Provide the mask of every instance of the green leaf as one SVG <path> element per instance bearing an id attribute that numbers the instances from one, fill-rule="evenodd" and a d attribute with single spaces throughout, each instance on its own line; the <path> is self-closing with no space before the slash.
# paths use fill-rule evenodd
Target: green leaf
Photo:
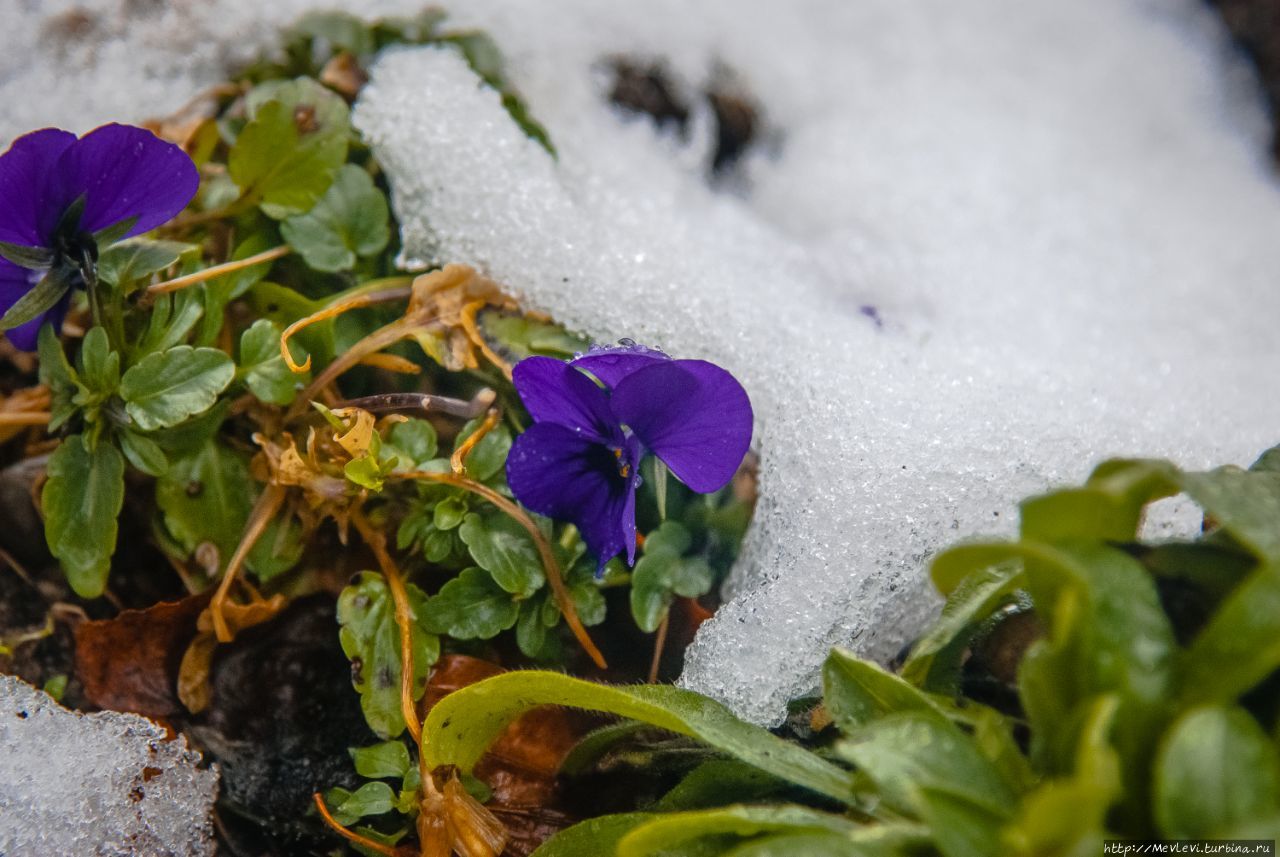
<path id="1" fill-rule="evenodd" d="M 1250 472 L 1236 467 L 1225 467 L 1204 473 L 1182 474 L 1181 485 L 1188 495 L 1208 513 L 1221 528 L 1262 559 L 1273 562 L 1280 561 L 1280 492 L 1280 472 L 1263 470 Z"/>
<path id="2" fill-rule="evenodd" d="M 0 242 L 0 256 L 18 266 L 31 270 L 37 270 L 48 267 L 52 263 L 54 256 L 52 251 L 44 247 L 35 247 L 7 242 Z"/>
<path id="3" fill-rule="evenodd" d="M 945 718 L 945 714 L 934 701 L 902 679 L 885 671 L 877 665 L 860 659 L 848 651 L 838 648 L 832 651 L 823 665 L 824 705 L 841 731 L 851 731 L 889 714 L 900 712 L 919 712 Z"/>
<path id="4" fill-rule="evenodd" d="M 545 578 L 540 557 L 532 539 L 522 527 L 507 515 L 498 513 L 478 514 L 467 514 L 458 532 L 476 563 L 491 574 L 495 582 L 505 591 L 520 599 L 527 598 L 544 586 Z M 436 526 L 442 528 L 439 519 L 439 509 L 446 504 L 437 505 Z"/>
<path id="5" fill-rule="evenodd" d="M 375 45 L 369 24 L 357 17 L 343 12 L 312 12 L 305 15 L 285 33 L 287 39 L 302 38 L 314 40 L 321 39 L 326 42 L 331 52 L 347 51 L 359 57 L 373 52 Z"/>
<path id="6" fill-rule="evenodd" d="M 400 740 L 392 740 L 362 748 L 352 748 L 350 751 L 357 773 L 361 776 L 372 779 L 391 778 L 401 778 L 410 770 L 412 763 L 407 747 Z"/>
<path id="7" fill-rule="evenodd" d="M 839 755 L 859 768 L 860 772 L 874 782 L 884 803 L 895 811 L 918 816 L 927 810 L 924 789 L 948 793 L 964 799 L 977 813 L 1006 816 L 1016 800 L 1013 791 L 991 762 L 984 757 L 972 739 L 955 725 L 931 712 L 907 711 L 886 716 L 869 724 L 835 747 Z"/>
<path id="8" fill-rule="evenodd" d="M 1020 562 L 1007 562 L 970 572 L 952 589 L 939 618 L 930 626 L 913 646 L 901 672 L 904 679 L 916 685 L 935 692 L 956 692 L 961 662 L 976 628 L 1003 606 L 1011 601 L 1017 591 L 1026 585 Z M 939 563 L 949 552 L 934 561 Z"/>
<path id="9" fill-rule="evenodd" d="M 395 738 L 405 729 L 400 696 L 401 673 L 399 632 L 395 617 L 395 605 L 384 578 L 374 572 L 361 572 L 354 583 L 343 590 L 338 601 L 339 638 L 344 652 L 353 663 L 352 678 L 355 689 L 360 693 L 362 710 L 369 725 L 381 738 Z M 439 641 L 432 633 L 428 633 L 422 620 L 426 612 L 426 596 L 416 585 L 406 584 L 410 609 L 414 620 L 411 626 L 414 675 L 413 690 L 415 699 L 422 697 L 431 665 L 439 658 Z"/>
<path id="10" fill-rule="evenodd" d="M 617 843 L 629 832 L 641 824 L 655 817 L 652 813 L 631 813 L 597 817 L 574 825 L 557 833 L 536 849 L 529 857 L 599 857 L 616 854 Z"/>
<path id="11" fill-rule="evenodd" d="M 389 240 L 389 211 L 384 193 L 375 186 L 367 171 L 348 163 L 340 168 L 328 189 L 316 204 L 307 213 L 290 217 L 281 226 L 281 235 L 303 258 L 310 267 L 318 271 L 331 272 L 350 270 L 356 263 L 358 258 L 376 255 L 385 248 Z"/>
<path id="12" fill-rule="evenodd" d="M 308 211 L 326 191 L 346 157 L 349 133 L 347 107 L 340 97 L 310 79 L 301 78 L 295 81 L 275 81 L 258 86 L 247 98 L 251 119 L 238 136 L 228 155 L 228 174 L 241 190 L 242 197 L 257 202 L 268 216 L 278 219 Z"/>
<path id="13" fill-rule="evenodd" d="M 498 309 L 487 309 L 477 314 L 477 322 L 486 337 L 498 343 L 502 352 L 510 354 L 516 361 L 535 355 L 569 358 L 588 349 L 590 341 L 569 333 L 561 326 L 552 322 L 538 320 L 517 312 Z"/>
<path id="14" fill-rule="evenodd" d="M 631 610 L 638 626 L 645 632 L 654 632 L 664 619 L 675 596 L 697 597 L 709 591 L 714 582 L 714 573 L 706 561 L 695 557 L 685 558 L 666 552 L 652 552 L 646 543 L 646 552 L 633 569 L 630 593 Z"/>
<path id="15" fill-rule="evenodd" d="M 104 328 L 95 326 L 87 332 L 83 340 L 79 358 L 79 376 L 88 392 L 95 394 L 95 398 L 100 401 L 115 393 L 121 384 L 119 354 L 111 349 L 108 336 Z"/>
<path id="16" fill-rule="evenodd" d="M 362 817 L 385 814 L 389 812 L 395 807 L 395 795 L 389 784 L 382 782 L 368 782 L 350 794 L 340 803 L 332 807 L 331 811 L 339 822 L 348 825 Z"/>
<path id="17" fill-rule="evenodd" d="M 437 530 L 448 531 L 458 529 L 468 515 L 468 509 L 464 499 L 457 497 L 447 497 L 436 504 L 433 511 L 432 522 Z"/>
<path id="18" fill-rule="evenodd" d="M 543 607 L 546 601 L 541 598 L 534 598 L 520 603 L 516 629 L 516 637 L 518 648 L 528 657 L 536 659 L 544 657 L 548 644 L 548 628 L 542 620 Z"/>
<path id="19" fill-rule="evenodd" d="M 247 458 L 220 443 L 216 438 L 206 437 L 193 451 L 171 460 L 169 468 L 156 484 L 156 500 L 168 534 L 190 554 L 204 541 L 216 546 L 223 565 L 228 561 L 238 546 L 252 507 L 257 499 L 258 487 L 250 476 Z M 297 524 L 272 521 L 249 553 L 247 564 L 263 582 L 291 568 L 301 556 L 303 545 Z"/>
<path id="20" fill-rule="evenodd" d="M 198 245 L 175 241 L 134 238 L 113 245 L 102 251 L 97 263 L 98 278 L 112 285 L 119 286 L 134 283 L 177 264 L 184 256 L 193 255 L 199 252 Z"/>
<path id="21" fill-rule="evenodd" d="M 122 451 L 131 465 L 150 476 L 159 477 L 164 475 L 168 467 L 168 458 L 162 447 L 151 438 L 126 428 L 117 432 Z"/>
<path id="22" fill-rule="evenodd" d="M 733 758 L 739 759 L 779 778 L 847 804 L 852 798 L 851 775 L 816 755 L 761 728 L 739 720 L 720 703 L 690 691 L 666 685 L 612 686 L 592 683 L 553 672 L 515 670 L 457 690 L 434 705 L 423 731 L 433 737 L 424 750 L 429 765 L 454 764 L 467 773 L 509 724 L 525 712 L 542 704 L 563 705 L 625 716 L 680 734 L 697 738 Z"/>
<path id="23" fill-rule="evenodd" d="M 294 374 L 284 361 L 280 349 L 281 331 L 273 322 L 260 318 L 242 334 L 240 342 L 240 371 L 246 384 L 254 395 L 262 401 L 283 406 L 291 404 L 296 396 L 298 386 L 307 384 L 311 373 Z"/>
<path id="24" fill-rule="evenodd" d="M 721 835 L 748 837 L 775 832 L 852 834 L 857 828 L 853 822 L 840 816 L 821 812 L 798 805 L 776 804 L 762 807 L 738 806 L 661 815 L 637 826 L 620 840 L 617 851 L 618 857 L 644 857 L 677 848 L 702 837 Z"/>
<path id="25" fill-rule="evenodd" d="M 1183 697 L 1192 702 L 1233 702 L 1280 667 L 1280 564 L 1271 564 L 1256 570 L 1226 598 L 1207 625 L 1193 641 L 1184 660 L 1181 679 Z"/>
<path id="26" fill-rule="evenodd" d="M 465 468 L 468 475 L 479 481 L 488 481 L 503 471 L 512 442 L 510 433 L 505 426 L 498 425 L 480 440 L 465 459 Z M 484 421 L 478 418 L 467 423 L 459 434 L 455 443 L 455 451 Z"/>
<path id="27" fill-rule="evenodd" d="M 223 352 L 213 348 L 197 348 L 182 345 L 149 355 L 125 373 L 120 390 L 130 417 L 145 431 L 173 426 L 210 408 L 220 393 L 230 384 L 235 374 L 234 362 Z"/>
<path id="28" fill-rule="evenodd" d="M 104 591 L 117 536 L 117 518 L 122 507 L 124 494 L 124 463 L 120 452 L 106 441 L 100 441 L 94 449 L 89 449 L 84 436 L 74 435 L 64 439 L 50 457 L 47 468 L 48 476 L 42 492 L 46 539 L 51 552 L 60 560 L 73 590 L 83 598 L 96 598 Z"/>
<path id="29" fill-rule="evenodd" d="M 1162 835 L 1173 840 L 1229 837 L 1237 825 L 1275 813 L 1280 806 L 1280 754 L 1251 714 L 1233 705 L 1196 708 L 1183 715 L 1172 727 L 1164 740 L 1155 768 L 1154 812 Z"/>
<path id="30" fill-rule="evenodd" d="M 59 265 L 49 270 L 35 286 L 12 304 L 0 319 L 0 331 L 13 329 L 34 319 L 55 306 L 71 288 L 76 274 L 76 268 Z"/>
<path id="31" fill-rule="evenodd" d="M 387 447 L 389 452 L 395 455 L 399 461 L 399 468 L 407 470 L 416 470 L 436 456 L 438 447 L 437 434 L 433 426 L 426 420 L 411 418 L 393 425 L 389 433 Z"/>
<path id="32" fill-rule="evenodd" d="M 736 760 L 713 759 L 701 764 L 688 774 L 670 791 L 653 806 L 656 811 L 669 812 L 713 808 L 728 803 L 760 802 L 787 789 L 787 783 L 752 766 Z"/>
<path id="33" fill-rule="evenodd" d="M 38 336 L 39 381 L 51 390 L 51 418 L 48 428 L 54 432 L 76 413 L 75 399 L 84 389 L 66 356 L 59 339 L 51 324 L 47 323 L 41 327 Z"/>
<path id="34" fill-rule="evenodd" d="M 978 804 L 969 797 L 949 791 L 925 787 L 920 790 L 920 815 L 931 830 L 938 849 L 945 857 L 998 857 L 1005 853 L 1000 842 L 1000 833 L 1007 816 L 1005 812 L 996 812 Z"/>
<path id="35" fill-rule="evenodd" d="M 359 486 L 374 492 L 379 492 L 383 489 L 386 474 L 374 456 L 366 455 L 360 458 L 349 461 L 344 465 L 344 474 L 347 479 Z"/>
<path id="36" fill-rule="evenodd" d="M 463 570 L 458 576 L 449 581 L 428 601 L 423 615 L 426 626 L 436 633 L 446 634 L 457 639 L 489 639 L 514 625 L 518 619 L 519 605 L 510 594 L 498 586 L 491 575 L 483 569 L 472 567 Z"/>
<path id="37" fill-rule="evenodd" d="M 895 837 L 884 836 L 886 825 L 876 825 L 851 836 L 812 832 L 788 833 L 758 838 L 724 853 L 726 857 L 823 857 L 897 857 L 903 855 L 927 853 L 929 838 L 914 830 L 910 836 L 899 834 Z M 881 834 L 882 841 L 867 842 L 869 833 Z"/>

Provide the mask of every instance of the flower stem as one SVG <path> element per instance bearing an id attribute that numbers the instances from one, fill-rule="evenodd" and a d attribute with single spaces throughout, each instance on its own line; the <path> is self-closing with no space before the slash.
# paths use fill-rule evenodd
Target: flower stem
<path id="1" fill-rule="evenodd" d="M 177 291 L 202 282 L 249 267 L 278 259 L 293 251 L 286 245 L 281 245 L 246 258 L 217 265 L 147 287 L 146 294 L 153 295 Z"/>

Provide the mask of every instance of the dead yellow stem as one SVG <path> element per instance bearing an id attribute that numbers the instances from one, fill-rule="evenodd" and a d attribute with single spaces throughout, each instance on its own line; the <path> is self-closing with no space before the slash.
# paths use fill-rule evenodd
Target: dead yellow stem
<path id="1" fill-rule="evenodd" d="M 670 621 L 669 611 L 664 617 L 657 629 L 650 669 L 648 677 L 648 684 L 657 684 L 661 657 L 664 649 Z"/>
<path id="2" fill-rule="evenodd" d="M 270 520 L 282 505 L 286 492 L 282 486 L 268 484 L 252 509 L 243 534 L 235 552 L 228 563 L 219 587 L 210 602 L 209 609 L 217 639 L 222 643 L 230 642 L 234 636 L 222 612 L 231 588 L 250 551 L 260 538 Z"/>
<path id="3" fill-rule="evenodd" d="M 25 412 L 21 411 L 7 412 L 0 411 L 0 426 L 35 426 L 48 424 L 51 418 L 51 414 L 47 412 Z"/>
<path id="4" fill-rule="evenodd" d="M 451 468 L 454 474 L 461 476 L 465 476 L 465 460 L 474 448 L 497 424 L 500 414 L 499 409 L 491 408 L 482 424 L 451 454 Z"/>
<path id="5" fill-rule="evenodd" d="M 402 857 L 410 853 L 406 850 L 383 844 L 364 837 L 348 829 L 336 821 L 330 813 L 320 792 L 313 793 L 313 800 L 324 822 L 339 835 L 348 840 L 370 850 L 388 857 Z"/>
<path id="6" fill-rule="evenodd" d="M 152 295 L 167 293 L 180 290 L 196 284 L 258 264 L 275 260 L 289 254 L 291 250 L 288 246 L 282 245 L 246 258 L 228 262 L 149 286 L 145 293 Z"/>

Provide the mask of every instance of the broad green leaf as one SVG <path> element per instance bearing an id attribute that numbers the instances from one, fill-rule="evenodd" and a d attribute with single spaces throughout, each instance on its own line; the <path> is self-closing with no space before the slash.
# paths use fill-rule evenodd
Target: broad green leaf
<path id="1" fill-rule="evenodd" d="M 396 621 L 394 601 L 384 578 L 374 572 L 361 572 L 354 583 L 343 590 L 338 601 L 339 638 L 344 652 L 353 664 L 352 681 L 361 698 L 361 706 L 367 722 L 376 734 L 384 738 L 396 738 L 405 728 L 400 696 L 401 674 L 401 655 L 399 629 Z M 414 699 L 420 698 L 425 689 L 430 667 L 439 658 L 439 641 L 435 635 L 427 632 L 422 621 L 425 611 L 426 595 L 414 584 L 406 584 L 412 616 L 411 637 L 413 651 Z"/>
<path id="2" fill-rule="evenodd" d="M 553 672 L 519 671 L 499 675 L 453 692 L 431 708 L 423 733 L 431 736 L 424 749 L 429 765 L 454 764 L 467 773 L 504 729 L 523 713 L 539 705 L 554 704 L 610 713 L 637 720 L 683 735 L 694 737 L 725 753 L 777 777 L 845 803 L 852 799 L 852 776 L 818 756 L 763 729 L 741 721 L 720 703 L 690 691 L 666 685 L 614 686 L 592 683 Z"/>
<path id="3" fill-rule="evenodd" d="M 1263 470 L 1251 472 L 1235 467 L 1224 467 L 1209 472 L 1182 474 L 1181 485 L 1188 495 L 1205 510 L 1222 529 L 1261 558 L 1273 562 L 1280 561 L 1280 486 L 1280 472 Z"/>
<path id="4" fill-rule="evenodd" d="M 674 521 L 665 521 L 646 538 L 643 555 L 632 572 L 630 599 L 632 613 L 639 627 L 646 632 L 653 632 L 661 625 L 675 596 L 698 597 L 709 591 L 714 582 L 714 573 L 706 561 L 698 557 L 683 557 L 692 543 L 692 537 L 684 526 Z"/>
<path id="5" fill-rule="evenodd" d="M 504 590 L 517 598 L 527 598 L 545 585 L 545 577 L 540 557 L 532 539 L 522 527 L 507 515 L 498 513 L 476 514 L 466 515 L 458 531 L 476 563 L 491 574 L 495 582 Z M 439 510 L 446 502 L 437 506 L 436 527 L 442 528 L 439 519 Z"/>
<path id="6" fill-rule="evenodd" d="M 1080 539 L 1093 539 L 1105 541 L 1131 541 L 1136 533 L 1145 506 L 1154 500 L 1177 493 L 1176 469 L 1166 462 L 1142 460 L 1112 460 L 1097 467 L 1084 487 L 1066 489 L 1026 500 L 1020 505 L 1022 537 L 1047 542 Z"/>
<path id="7" fill-rule="evenodd" d="M 410 770 L 412 763 L 406 744 L 398 740 L 390 740 L 372 746 L 360 748 L 351 748 L 350 752 L 357 772 L 361 776 L 372 779 L 391 778 L 401 778 Z"/>
<path id="8" fill-rule="evenodd" d="M 398 469 L 409 470 L 418 469 L 436 456 L 438 448 L 437 434 L 433 426 L 426 420 L 411 418 L 393 425 L 388 435 L 387 450 L 398 458 Z"/>
<path id="9" fill-rule="evenodd" d="M 1201 701 L 1232 702 L 1264 679 L 1280 666 L 1280 564 L 1271 564 L 1256 570 L 1224 600 L 1215 615 L 1192 643 L 1184 659 L 1181 681 L 1183 697 L 1193 702 Z"/>
<path id="10" fill-rule="evenodd" d="M 503 352 L 511 355 L 516 361 L 531 356 L 538 355 L 568 358 L 577 353 L 585 352 L 590 345 L 590 341 L 571 334 L 555 323 L 538 320 L 516 312 L 508 312 L 497 308 L 477 313 L 478 325 L 488 338 L 495 340 Z"/>
<path id="11" fill-rule="evenodd" d="M 1165 738 L 1155 768 L 1154 811 L 1162 835 L 1172 839 L 1198 839 L 1230 836 L 1236 826 L 1280 811 L 1280 754 L 1254 718 L 1240 707 L 1215 706 L 1193 709 L 1178 719 Z"/>
<path id="12" fill-rule="evenodd" d="M 694 840 L 709 836 L 726 835 L 747 837 L 776 832 L 852 834 L 856 829 L 855 823 L 838 815 L 821 812 L 798 805 L 776 804 L 762 807 L 736 806 L 660 815 L 634 828 L 619 841 L 617 852 L 618 857 L 644 857 L 682 846 Z"/>
<path id="13" fill-rule="evenodd" d="M 129 351 L 130 356 L 135 360 L 150 353 L 162 351 L 185 343 L 190 333 L 205 316 L 207 294 L 198 286 L 172 293 L 160 294 L 151 307 L 146 329 L 142 337 L 137 340 Z M 220 309 L 216 318 L 217 330 L 221 328 L 222 319 Z M 206 326 L 212 326 L 206 318 Z"/>
<path id="14" fill-rule="evenodd" d="M 926 786 L 919 792 L 919 813 L 932 832 L 935 844 L 944 857 L 996 857 L 1005 853 L 999 837 L 1001 830 L 1008 817 L 1007 810 L 995 811 L 968 797 L 946 789 L 937 789 Z"/>
<path id="15" fill-rule="evenodd" d="M 48 460 L 47 477 L 42 492 L 46 539 L 51 552 L 59 559 L 73 590 L 83 598 L 96 598 L 104 591 L 117 536 L 117 518 L 122 507 L 124 494 L 124 462 L 119 450 L 102 439 L 94 449 L 89 449 L 84 436 L 74 435 L 63 440 Z"/>
<path id="16" fill-rule="evenodd" d="M 465 468 L 468 475 L 480 481 L 489 481 L 503 471 L 512 442 L 511 434 L 505 426 L 499 424 L 480 440 L 467 456 L 465 462 Z M 455 443 L 455 449 L 471 436 L 482 422 L 480 418 L 467 423 L 460 432 Z"/>
<path id="17" fill-rule="evenodd" d="M 176 264 L 185 256 L 194 255 L 199 251 L 198 245 L 175 241 L 140 238 L 133 238 L 112 245 L 102 252 L 97 262 L 97 271 L 100 279 L 115 286 L 121 286 L 139 281 Z"/>
<path id="18" fill-rule="evenodd" d="M 868 852 L 853 842 L 849 837 L 830 833 L 808 832 L 799 832 L 760 837 L 725 853 L 725 857 L 799 857 L 866 857 Z"/>
<path id="19" fill-rule="evenodd" d="M 120 389 L 129 416 L 145 431 L 173 426 L 210 408 L 219 394 L 230 384 L 235 374 L 234 362 L 223 352 L 213 348 L 196 348 L 180 345 L 163 352 L 149 355 L 125 373 Z"/>
<path id="20" fill-rule="evenodd" d="M 389 785 L 383 782 L 368 782 L 350 794 L 340 803 L 332 807 L 332 813 L 339 822 L 348 825 L 363 817 L 383 814 L 391 811 L 395 805 L 395 794 Z"/>
<path id="21" fill-rule="evenodd" d="M 535 850 L 529 857 L 603 857 L 616 854 L 617 843 L 631 830 L 656 816 L 650 813 L 630 813 L 602 816 L 584 821 L 558 832 Z"/>
<path id="22" fill-rule="evenodd" d="M 426 626 L 436 633 L 446 634 L 457 639 L 489 639 L 514 625 L 518 619 L 519 605 L 510 594 L 498 586 L 491 575 L 483 569 L 473 567 L 465 569 L 456 577 L 446 582 L 437 594 L 428 600 L 423 618 Z"/>
<path id="23" fill-rule="evenodd" d="M 298 386 L 306 384 L 310 379 L 310 373 L 294 374 L 285 363 L 280 351 L 281 330 L 269 320 L 259 319 L 242 334 L 240 342 L 240 371 L 246 384 L 256 397 L 263 401 L 282 406 L 291 404 L 296 395 Z"/>
<path id="24" fill-rule="evenodd" d="M 250 476 L 247 459 L 210 436 L 195 447 L 195 451 L 172 459 L 168 469 L 156 484 L 156 499 L 166 531 L 190 554 L 204 541 L 217 547 L 221 562 L 224 566 L 237 548 L 259 489 Z M 249 553 L 247 564 L 263 582 L 291 568 L 300 557 L 303 547 L 297 525 L 273 521 Z"/>
<path id="25" fill-rule="evenodd" d="M 277 219 L 308 211 L 326 191 L 346 157 L 349 133 L 346 106 L 338 96 L 311 80 L 301 79 L 297 81 L 279 81 L 257 87 L 248 100 L 252 118 L 240 133 L 230 151 L 228 159 L 229 176 L 241 190 L 242 197 L 259 203 L 264 213 Z"/>
<path id="26" fill-rule="evenodd" d="M 1015 796 L 1010 786 L 991 762 L 983 756 L 973 739 L 953 724 L 932 712 L 909 711 L 886 716 L 871 723 L 837 745 L 837 754 L 857 766 L 860 772 L 874 782 L 884 803 L 898 812 L 920 816 L 925 810 L 924 789 L 948 793 L 963 799 L 977 812 L 1005 816 L 1014 804 Z"/>
<path id="27" fill-rule="evenodd" d="M 51 390 L 51 417 L 48 428 L 52 432 L 64 425 L 76 411 L 74 400 L 83 390 L 76 373 L 67 358 L 57 334 L 47 322 L 41 328 L 38 337 L 39 381 Z"/>
<path id="28" fill-rule="evenodd" d="M 389 212 L 385 196 L 374 184 L 367 171 L 348 163 L 339 169 L 327 191 L 307 213 L 290 217 L 281 226 L 281 235 L 303 258 L 310 267 L 319 271 L 332 272 L 350 270 L 360 257 L 372 256 L 382 251 L 389 241 Z"/>
<path id="29" fill-rule="evenodd" d="M 131 465 L 142 472 L 155 477 L 163 476 L 168 467 L 168 458 L 162 447 L 151 438 L 135 431 L 126 428 L 119 431 L 117 435 L 123 453 Z"/>
<path id="30" fill-rule="evenodd" d="M 460 527 L 468 515 L 468 507 L 463 498 L 455 497 L 448 497 L 437 503 L 433 509 L 432 522 L 437 530 L 447 531 L 456 529 Z M 485 563 L 480 563 L 483 568 Z"/>
<path id="31" fill-rule="evenodd" d="M 841 731 L 851 731 L 891 713 L 911 711 L 933 714 L 945 718 L 945 714 L 928 696 L 899 677 L 887 672 L 877 665 L 860 659 L 848 651 L 838 648 L 831 652 L 823 666 L 824 706 Z"/>
<path id="32" fill-rule="evenodd" d="M 1014 596 L 1025 585 L 1020 562 L 1005 562 L 970 572 L 952 589 L 938 619 L 930 625 L 913 647 L 901 671 L 903 679 L 934 692 L 956 692 L 961 662 L 974 630 Z M 948 554 L 942 554 L 934 563 L 941 561 Z"/>

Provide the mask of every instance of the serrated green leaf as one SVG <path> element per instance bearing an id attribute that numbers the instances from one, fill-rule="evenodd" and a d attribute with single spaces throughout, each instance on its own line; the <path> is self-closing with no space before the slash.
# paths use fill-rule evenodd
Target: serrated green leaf
<path id="1" fill-rule="evenodd" d="M 257 498 L 258 487 L 250 477 L 247 458 L 208 436 L 192 452 L 172 458 L 168 469 L 156 484 L 156 500 L 167 531 L 189 555 L 202 543 L 209 542 L 216 546 L 223 565 L 228 561 L 238 546 L 252 507 Z M 296 524 L 273 521 L 249 553 L 246 564 L 261 580 L 266 581 L 292 567 L 300 557 L 303 549 L 300 530 Z"/>
<path id="2" fill-rule="evenodd" d="M 235 374 L 235 366 L 228 355 L 216 349 L 182 345 L 149 355 L 125 373 L 119 389 L 129 415 L 144 432 L 172 426 L 205 411 L 213 405 L 217 397 L 231 382 Z"/>
<path id="3" fill-rule="evenodd" d="M 720 703 L 693 692 L 667 685 L 614 686 L 592 683 L 558 673 L 528 670 L 505 673 L 468 686 L 443 698 L 432 709 L 423 730 L 432 737 L 423 750 L 431 768 L 452 763 L 467 773 L 511 722 L 530 709 L 547 703 L 610 713 L 637 720 L 683 735 L 694 737 L 727 754 L 786 781 L 848 804 L 852 799 L 851 775 L 799 746 L 786 741 L 761 728 L 739 720 Z"/>
<path id="4" fill-rule="evenodd" d="M 540 557 L 532 539 L 522 527 L 508 516 L 496 513 L 480 514 L 472 513 L 466 515 L 458 531 L 476 563 L 491 574 L 495 582 L 504 590 L 517 598 L 527 598 L 545 585 L 545 577 Z M 440 527 L 439 510 L 447 501 L 437 506 L 436 526 Z"/>
<path id="5" fill-rule="evenodd" d="M 113 245 L 102 251 L 97 263 L 97 270 L 99 279 L 112 285 L 121 286 L 139 281 L 176 264 L 185 256 L 196 254 L 199 250 L 198 245 L 175 241 L 134 238 Z"/>
<path id="6" fill-rule="evenodd" d="M 404 777 L 411 767 L 412 763 L 408 750 L 404 743 L 398 740 L 390 740 L 372 746 L 360 748 L 351 748 L 350 752 L 357 772 L 360 776 L 373 779 Z"/>
<path id="7" fill-rule="evenodd" d="M 1172 726 L 1163 743 L 1155 768 L 1154 811 L 1162 835 L 1171 839 L 1204 839 L 1230 836 L 1238 825 L 1275 813 L 1280 806 L 1280 754 L 1254 718 L 1237 706 L 1213 706 L 1193 709 Z"/>
<path id="8" fill-rule="evenodd" d="M 281 235 L 303 258 L 312 269 L 328 272 L 351 270 L 358 258 L 376 255 L 384 249 L 390 238 L 389 211 L 385 196 L 374 184 L 367 171 L 348 163 L 340 168 L 326 192 L 307 213 L 290 217 L 281 226 Z"/>
<path id="9" fill-rule="evenodd" d="M 343 589 L 338 601 L 339 638 L 344 652 L 353 663 L 352 678 L 355 689 L 360 693 L 362 710 L 371 729 L 382 738 L 395 738 L 405 730 L 400 696 L 401 672 L 399 632 L 395 617 L 395 605 L 384 578 L 374 572 L 360 572 L 354 583 Z M 416 585 L 406 584 L 411 613 L 414 619 L 411 629 L 414 675 L 413 689 L 416 700 L 424 693 L 430 668 L 439 656 L 439 641 L 422 620 L 426 613 L 426 596 Z"/>
<path id="10" fill-rule="evenodd" d="M 426 627 L 437 633 L 446 634 L 457 639 L 489 639 L 515 625 L 520 607 L 511 595 L 497 585 L 490 573 L 480 568 L 466 568 L 456 577 L 445 584 L 436 595 L 428 600 L 424 617 Z"/>
<path id="11" fill-rule="evenodd" d="M 293 373 L 284 361 L 280 351 L 281 331 L 273 322 L 260 318 L 242 334 L 240 342 L 240 369 L 245 383 L 257 398 L 263 401 L 282 406 L 291 404 L 296 396 L 299 385 L 309 383 L 310 373 Z"/>
<path id="12" fill-rule="evenodd" d="M 83 598 L 96 598 L 104 591 L 118 532 L 117 518 L 122 507 L 124 494 L 124 463 L 120 452 L 108 442 L 101 441 L 91 451 L 81 435 L 73 435 L 62 442 L 50 457 L 47 468 L 48 476 L 42 491 L 46 539 L 51 552 L 60 560 L 73 590 Z"/>
<path id="13" fill-rule="evenodd" d="M 98 400 L 102 400 L 116 392 L 121 383 L 119 354 L 111 349 L 107 332 L 101 327 L 94 327 L 87 332 L 83 340 L 79 358 L 79 376 L 87 390 Z"/>
<path id="14" fill-rule="evenodd" d="M 293 81 L 275 81 L 258 86 L 247 98 L 251 119 L 237 137 L 228 157 L 228 172 L 246 199 L 257 201 L 268 216 L 278 219 L 308 211 L 330 186 L 335 174 L 346 158 L 349 130 L 346 105 L 338 96 L 309 78 Z"/>

